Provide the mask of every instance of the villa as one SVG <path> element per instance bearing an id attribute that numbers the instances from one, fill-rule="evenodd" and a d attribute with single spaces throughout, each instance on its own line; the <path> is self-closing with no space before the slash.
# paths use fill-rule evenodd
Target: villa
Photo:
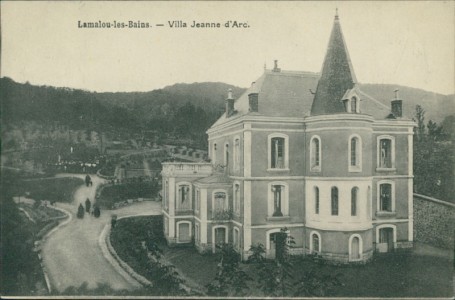
<path id="1" fill-rule="evenodd" d="M 336 15 L 321 73 L 300 72 L 280 70 L 276 61 L 273 69 L 265 71 L 242 96 L 235 99 L 232 92 L 228 93 L 225 112 L 208 130 L 209 154 L 210 162 L 192 163 L 162 163 L 164 232 L 168 245 L 181 244 L 193 244 L 201 252 L 215 252 L 217 243 L 230 243 L 246 260 L 251 246 L 260 243 L 265 246 L 269 259 L 275 256 L 275 234 L 285 227 L 294 238 L 295 244 L 291 249 L 294 254 L 318 254 L 325 258 L 341 262 L 363 262 L 369 260 L 375 252 L 388 252 L 413 246 L 413 132 L 414 122 L 404 117 L 401 100 L 397 91 L 389 106 L 377 101 L 360 90 L 342 33 L 338 15 Z"/>

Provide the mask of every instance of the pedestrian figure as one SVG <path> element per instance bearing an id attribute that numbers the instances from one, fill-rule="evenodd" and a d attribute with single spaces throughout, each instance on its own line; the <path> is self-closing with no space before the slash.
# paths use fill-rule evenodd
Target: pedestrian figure
<path id="1" fill-rule="evenodd" d="M 84 208 L 82 204 L 83 203 L 81 203 L 78 208 L 77 217 L 78 218 L 82 219 L 84 216 Z"/>
<path id="2" fill-rule="evenodd" d="M 111 220 L 111 228 L 114 228 L 116 224 L 117 220 L 117 215 L 112 215 Z"/>
<path id="3" fill-rule="evenodd" d="M 89 186 L 91 179 L 91 177 L 87 174 L 85 178 L 85 182 L 87 187 Z"/>
<path id="4" fill-rule="evenodd" d="M 94 215 L 96 218 L 100 217 L 100 207 L 99 209 L 98 205 L 95 204 L 94 209 Z"/>
<path id="5" fill-rule="evenodd" d="M 85 202 L 85 210 L 88 214 L 90 212 L 91 204 L 90 200 L 89 199 L 88 197 Z"/>

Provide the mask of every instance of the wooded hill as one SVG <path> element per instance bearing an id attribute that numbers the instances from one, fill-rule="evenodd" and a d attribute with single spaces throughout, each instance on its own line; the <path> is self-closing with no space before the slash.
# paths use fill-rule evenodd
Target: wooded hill
<path id="1" fill-rule="evenodd" d="M 223 112 L 227 90 L 231 88 L 235 97 L 239 97 L 246 89 L 219 82 L 212 82 L 185 84 L 177 84 L 148 92 L 132 92 L 100 93 L 74 89 L 16 83 L 12 79 L 5 77 L 0 79 L 1 118 L 3 125 L 25 121 L 36 121 L 40 123 L 50 124 L 57 123 L 76 129 L 82 129 L 88 126 L 96 128 L 100 131 L 110 129 L 130 132 L 144 130 L 151 130 L 176 136 L 189 135 L 201 140 L 205 140 L 205 131 Z M 400 96 L 403 100 L 404 111 L 407 116 L 413 116 L 417 104 L 421 105 L 426 112 L 426 119 L 441 123 L 446 116 L 455 115 L 455 95 L 444 95 L 413 88 L 394 85 L 378 84 L 360 84 L 361 90 L 388 106 L 394 95 L 393 89 L 400 88 Z"/>

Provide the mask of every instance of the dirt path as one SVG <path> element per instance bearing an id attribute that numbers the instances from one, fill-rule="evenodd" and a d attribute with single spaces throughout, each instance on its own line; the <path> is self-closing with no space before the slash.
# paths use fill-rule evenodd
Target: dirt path
<path id="1" fill-rule="evenodd" d="M 71 286 L 79 287 L 83 282 L 87 282 L 89 288 L 95 288 L 99 282 L 110 285 L 114 289 L 126 289 L 130 290 L 139 287 L 122 277 L 103 255 L 98 243 L 99 235 L 114 213 L 119 216 L 126 215 L 151 215 L 160 214 L 160 204 L 156 202 L 144 202 L 113 211 L 103 210 L 99 219 L 85 213 L 84 219 L 77 219 L 75 215 L 80 202 L 84 205 L 87 198 L 93 202 L 97 186 L 103 183 L 103 179 L 92 175 L 93 186 L 86 187 L 85 184 L 75 191 L 73 203 L 57 203 L 57 207 L 64 209 L 72 214 L 72 220 L 66 225 L 56 231 L 44 242 L 42 254 L 44 264 L 48 272 L 50 281 L 53 288 L 62 291 Z M 76 177 L 86 178 L 83 174 Z"/>

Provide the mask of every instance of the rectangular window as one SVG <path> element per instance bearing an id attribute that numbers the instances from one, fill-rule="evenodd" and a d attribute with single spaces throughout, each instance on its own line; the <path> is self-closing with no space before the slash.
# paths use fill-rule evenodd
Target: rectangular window
<path id="1" fill-rule="evenodd" d="M 278 168 L 280 169 L 285 168 L 285 161 L 284 154 L 285 140 L 286 139 L 277 137 L 278 138 L 272 138 L 271 141 L 271 168 Z"/>
<path id="2" fill-rule="evenodd" d="M 240 213 L 240 186 L 239 184 L 235 184 L 234 187 L 234 212 L 239 215 Z"/>
<path id="3" fill-rule="evenodd" d="M 335 187 L 333 187 L 331 191 L 331 215 L 335 215 L 334 216 L 338 215 L 338 189 Z"/>
<path id="4" fill-rule="evenodd" d="M 380 210 L 383 211 L 387 211 L 391 212 L 392 210 L 392 197 L 391 184 L 381 184 L 380 187 Z"/>
<path id="5" fill-rule="evenodd" d="M 178 191 L 178 197 L 177 208 L 180 210 L 187 210 L 191 209 L 190 196 L 190 187 L 187 185 L 180 185 Z"/>
<path id="6" fill-rule="evenodd" d="M 228 208 L 226 207 L 225 206 L 226 198 L 226 194 L 223 192 L 216 192 L 214 195 L 214 210 L 215 212 L 219 212 L 223 211 Z"/>
<path id="7" fill-rule="evenodd" d="M 237 138 L 234 142 L 234 156 L 235 154 L 234 161 L 234 169 L 237 173 L 240 169 L 240 140 L 238 139 Z"/>
<path id="8" fill-rule="evenodd" d="M 392 151 L 391 147 L 392 141 L 389 139 L 381 139 L 380 142 L 380 167 L 383 168 L 392 168 Z"/>
<path id="9" fill-rule="evenodd" d="M 199 211 L 200 207 L 200 190 L 198 189 L 196 189 L 196 194 L 195 209 L 197 211 Z"/>
<path id="10" fill-rule="evenodd" d="M 281 210 L 282 200 L 283 193 L 284 187 L 279 185 L 274 185 L 273 187 L 272 185 L 272 189 L 274 200 L 274 211 L 273 216 L 283 216 L 283 214 Z"/>

